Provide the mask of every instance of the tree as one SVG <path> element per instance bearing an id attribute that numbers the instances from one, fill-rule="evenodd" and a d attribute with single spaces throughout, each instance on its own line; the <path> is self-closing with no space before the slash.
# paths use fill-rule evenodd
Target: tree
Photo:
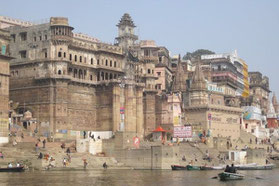
<path id="1" fill-rule="evenodd" d="M 199 49 L 191 53 L 189 52 L 185 53 L 187 54 L 183 56 L 183 59 L 186 60 L 190 60 L 194 58 L 195 59 L 199 59 L 201 56 L 202 55 L 215 54 L 215 52 L 209 50 L 203 49 Z"/>

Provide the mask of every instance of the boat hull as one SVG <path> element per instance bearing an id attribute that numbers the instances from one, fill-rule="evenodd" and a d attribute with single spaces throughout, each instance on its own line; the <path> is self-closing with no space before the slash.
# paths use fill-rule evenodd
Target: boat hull
<path id="1" fill-rule="evenodd" d="M 172 165 L 171 166 L 172 170 L 187 170 L 187 167 L 186 166 Z"/>
<path id="2" fill-rule="evenodd" d="M 186 166 L 187 170 L 201 170 L 201 167 L 200 166 L 196 166 L 188 165 Z"/>
<path id="3" fill-rule="evenodd" d="M 274 167 L 274 165 L 267 165 L 263 166 L 250 166 L 236 167 L 238 171 L 239 170 L 272 170 Z"/>
<path id="4" fill-rule="evenodd" d="M 244 175 L 234 173 L 230 173 L 225 172 L 218 174 L 218 176 L 220 180 L 221 181 L 225 181 L 236 180 L 240 180 L 244 179 Z"/>
<path id="5" fill-rule="evenodd" d="M 0 168 L 0 172 L 23 172 L 24 171 L 24 167 L 14 167 L 10 168 Z"/>

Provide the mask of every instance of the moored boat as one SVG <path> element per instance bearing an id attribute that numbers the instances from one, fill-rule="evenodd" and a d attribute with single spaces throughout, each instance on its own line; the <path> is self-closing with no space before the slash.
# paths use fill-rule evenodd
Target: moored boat
<path id="1" fill-rule="evenodd" d="M 187 170 L 201 170 L 201 167 L 199 166 L 188 165 L 186 166 Z"/>
<path id="2" fill-rule="evenodd" d="M 218 176 L 221 182 L 222 181 L 236 180 L 240 180 L 244 179 L 244 175 L 235 173 L 223 172 L 221 173 L 219 173 Z"/>
<path id="3" fill-rule="evenodd" d="M 248 166 L 236 166 L 237 170 L 271 170 L 276 166 L 273 164 L 270 164 L 266 165 L 262 165 Z"/>
<path id="4" fill-rule="evenodd" d="M 187 167 L 185 166 L 175 165 L 171 165 L 172 170 L 187 170 Z"/>
<path id="5" fill-rule="evenodd" d="M 4 168 L 0 168 L 0 172 L 23 172 L 24 171 L 24 167 L 22 166 L 23 167 L 18 167 Z"/>
<path id="6" fill-rule="evenodd" d="M 202 166 L 201 165 L 200 170 L 224 170 L 224 167 L 220 166 Z"/>

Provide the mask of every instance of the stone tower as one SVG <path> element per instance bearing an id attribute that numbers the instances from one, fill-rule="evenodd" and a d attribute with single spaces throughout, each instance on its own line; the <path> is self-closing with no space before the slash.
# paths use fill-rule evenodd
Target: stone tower
<path id="1" fill-rule="evenodd" d="M 275 110 L 275 113 L 278 114 L 279 110 L 279 105 L 277 101 L 277 99 L 275 93 L 273 93 L 272 102 L 273 105 Z"/>
<path id="2" fill-rule="evenodd" d="M 190 90 L 190 105 L 200 105 L 207 104 L 208 102 L 208 98 L 207 87 L 205 79 L 202 71 L 200 68 L 200 63 L 198 62 L 195 68 L 195 72 L 194 73 Z"/>
<path id="3" fill-rule="evenodd" d="M 116 37 L 116 39 L 118 43 L 118 45 L 124 48 L 124 49 L 128 49 L 129 47 L 134 45 L 136 40 L 138 40 L 138 36 L 134 34 L 134 28 L 136 27 L 133 21 L 128 13 L 125 13 L 122 17 L 117 25 L 118 29 L 118 37 Z"/>

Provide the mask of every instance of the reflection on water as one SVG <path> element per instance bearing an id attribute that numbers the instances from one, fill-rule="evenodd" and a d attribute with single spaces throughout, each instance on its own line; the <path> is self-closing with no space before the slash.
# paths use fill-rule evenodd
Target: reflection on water
<path id="1" fill-rule="evenodd" d="M 23 185 L 33 186 L 42 185 L 60 186 L 93 185 L 101 185 L 108 186 L 112 185 L 121 186 L 153 186 L 168 186 L 173 185 L 178 186 L 182 185 L 217 186 L 221 185 L 238 186 L 242 185 L 249 186 L 257 186 L 268 185 L 272 186 L 279 185 L 279 169 L 263 171 L 240 171 L 247 176 L 245 180 L 225 182 L 225 183 L 211 178 L 217 175 L 220 171 L 182 171 L 160 170 L 111 170 L 90 170 L 82 171 L 84 170 L 74 171 L 36 171 L 34 172 L 30 171 L 22 173 L 0 173 L 0 185 L 6 186 Z M 264 179 L 257 179 L 254 177 L 259 177 Z"/>

